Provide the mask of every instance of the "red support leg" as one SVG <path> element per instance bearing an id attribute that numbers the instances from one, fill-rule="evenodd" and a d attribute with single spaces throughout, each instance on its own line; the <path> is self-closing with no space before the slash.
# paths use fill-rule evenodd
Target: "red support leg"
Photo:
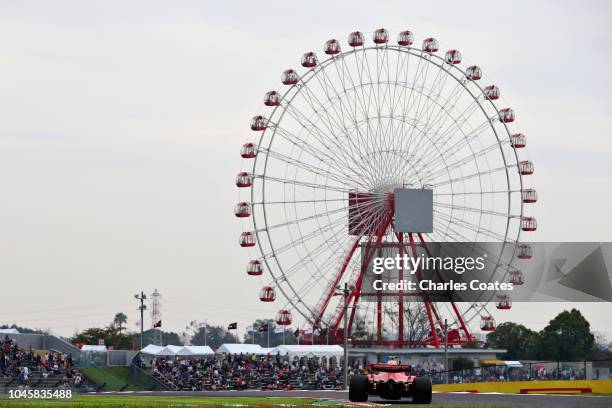
<path id="1" fill-rule="evenodd" d="M 403 345 L 404 339 L 404 300 L 403 291 L 400 291 L 399 295 L 398 310 L 398 341 L 400 346 Z M 403 259 L 404 254 L 403 233 L 398 233 L 397 236 L 399 244 L 399 254 L 401 259 Z M 399 277 L 398 281 L 402 281 L 404 277 L 403 272 L 403 262 L 402 262 L 398 271 Z"/>

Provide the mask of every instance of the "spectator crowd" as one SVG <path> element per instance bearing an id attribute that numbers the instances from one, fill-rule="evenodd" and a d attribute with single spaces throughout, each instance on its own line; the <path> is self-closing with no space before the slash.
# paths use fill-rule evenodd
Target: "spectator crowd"
<path id="1" fill-rule="evenodd" d="M 147 364 L 140 363 L 146 370 L 167 387 L 176 390 L 188 390 L 192 391 L 207 390 L 252 389 L 272 390 L 311 389 L 337 389 L 342 387 L 342 366 L 335 358 L 290 357 L 287 355 L 219 354 L 211 357 L 155 357 Z M 551 380 L 572 380 L 585 378 L 585 370 L 568 366 L 547 369 L 543 364 L 526 364 L 522 367 L 492 366 L 475 367 L 470 369 L 445 371 L 443 363 L 433 360 L 412 365 L 413 375 L 430 377 L 433 383 L 443 383 L 447 374 L 449 383 L 520 381 Z M 352 362 L 349 368 L 349 376 L 367 372 L 367 362 L 357 360 Z"/>
<path id="2" fill-rule="evenodd" d="M 273 390 L 282 389 L 288 390 L 295 389 L 336 389 L 341 387 L 342 371 L 335 359 L 296 357 L 291 358 L 287 355 L 221 354 L 210 357 L 169 358 L 159 357 L 153 358 L 149 367 L 151 374 L 170 388 L 180 390 L 194 390 L 255 389 Z"/>
<path id="3" fill-rule="evenodd" d="M 41 382 L 48 379 L 53 380 L 53 385 L 62 387 L 73 386 L 78 387 L 83 383 L 84 379 L 83 375 L 75 368 L 71 354 L 65 354 L 57 353 L 50 351 L 43 351 L 25 350 L 21 349 L 15 341 L 6 336 L 2 342 L 0 350 L 0 377 L 5 382 L 11 382 L 16 379 L 19 385 L 25 386 L 32 385 L 32 377 L 35 377 L 37 382 Z"/>

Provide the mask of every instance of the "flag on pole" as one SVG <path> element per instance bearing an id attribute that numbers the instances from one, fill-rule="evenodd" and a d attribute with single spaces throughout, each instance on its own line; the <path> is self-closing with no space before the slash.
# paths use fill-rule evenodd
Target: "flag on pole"
<path id="1" fill-rule="evenodd" d="M 205 322 L 199 322 L 198 324 L 197 322 L 197 327 L 200 328 L 205 328 L 207 327 L 207 323 Z"/>
<path id="2" fill-rule="evenodd" d="M 259 333 L 268 332 L 269 328 L 268 324 L 267 324 L 260 326 L 258 329 Z"/>
<path id="3" fill-rule="evenodd" d="M 247 325 L 245 329 L 246 331 L 247 332 L 251 332 L 255 331 L 253 329 L 253 325 L 248 325 L 248 327 Z"/>
<path id="4" fill-rule="evenodd" d="M 237 328 L 237 322 L 234 322 L 229 324 L 227 330 L 236 330 Z"/>
<path id="5" fill-rule="evenodd" d="M 154 324 L 153 327 L 154 328 L 160 328 L 162 325 L 162 321 L 160 320 Z"/>
<path id="6" fill-rule="evenodd" d="M 276 325 L 274 328 L 274 332 L 277 333 L 284 333 L 285 329 L 284 326 L 280 325 Z"/>

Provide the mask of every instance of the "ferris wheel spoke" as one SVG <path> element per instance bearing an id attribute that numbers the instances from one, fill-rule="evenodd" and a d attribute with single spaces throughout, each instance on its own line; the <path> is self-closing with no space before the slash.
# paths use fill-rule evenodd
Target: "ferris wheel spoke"
<path id="1" fill-rule="evenodd" d="M 263 258 L 267 259 L 272 258 L 278 258 L 282 254 L 287 251 L 293 248 L 298 244 L 307 242 L 312 239 L 317 237 L 320 233 L 329 231 L 336 223 L 343 225 L 347 220 L 340 218 L 332 223 L 330 223 L 324 228 L 317 230 L 305 235 L 300 238 L 279 247 L 275 250 L 273 250 L 267 253 L 263 254 Z"/>
<path id="2" fill-rule="evenodd" d="M 428 173 L 432 180 L 444 172 L 448 172 L 454 170 L 463 166 L 477 159 L 482 156 L 487 154 L 497 149 L 501 146 L 497 143 L 495 143 L 472 154 L 465 156 L 460 159 L 453 162 L 449 164 L 445 164 L 445 166 L 443 169 L 436 171 L 436 167 L 433 168 L 434 172 Z"/>
<path id="3" fill-rule="evenodd" d="M 489 122 L 485 121 L 469 133 L 463 134 L 463 138 L 459 138 L 457 142 L 449 146 L 448 143 L 452 137 L 444 137 L 447 135 L 440 135 L 441 143 L 439 144 L 446 147 L 441 156 L 439 156 L 437 160 L 430 162 L 429 161 L 430 171 L 436 170 L 445 164 L 439 157 L 444 157 L 450 153 L 458 151 L 466 146 L 471 146 L 471 142 L 476 140 L 487 130 L 489 130 Z M 433 154 L 430 150 L 423 153 L 425 157 L 429 156 Z"/>
<path id="4" fill-rule="evenodd" d="M 334 214 L 343 213 L 343 214 L 347 213 L 351 206 L 344 206 L 334 210 L 330 210 L 325 212 L 317 213 L 313 215 L 305 217 L 295 219 L 282 223 L 270 225 L 257 231 L 270 231 L 278 228 L 285 227 L 305 222 L 306 221 L 315 220 L 319 218 L 328 217 Z M 373 204 L 367 203 L 353 206 L 354 207 L 366 207 L 364 208 L 358 208 L 363 212 L 368 213 L 380 209 L 384 209 L 385 203 L 375 203 Z"/>
<path id="5" fill-rule="evenodd" d="M 322 176 L 337 182 L 342 185 L 352 187 L 360 186 L 366 188 L 365 184 L 364 184 L 353 177 L 342 177 L 337 174 L 308 163 L 303 162 L 295 158 L 273 151 L 269 151 L 262 149 L 269 155 L 267 156 L 283 162 L 290 166 L 302 169 L 318 176 Z M 352 182 L 352 185 L 348 182 Z"/>
<path id="6" fill-rule="evenodd" d="M 323 121 L 322 123 L 327 126 L 328 132 L 334 137 L 330 137 L 326 135 L 327 132 L 323 131 L 313 122 L 309 119 L 304 117 L 302 113 L 294 108 L 290 105 L 287 105 L 287 112 L 297 121 L 301 128 L 306 130 L 310 135 L 318 141 L 320 145 L 326 147 L 329 153 L 325 155 L 331 157 L 331 154 L 341 154 L 342 161 L 338 156 L 334 156 L 334 161 L 339 163 L 343 168 L 349 171 L 353 169 L 351 158 L 347 158 L 344 150 L 338 138 L 328 124 Z M 307 123 L 303 123 L 304 119 Z"/>
<path id="7" fill-rule="evenodd" d="M 484 191 L 466 192 L 441 193 L 433 193 L 434 198 L 438 196 L 456 196 L 473 195 L 502 194 L 506 195 L 510 193 L 520 193 L 522 190 L 492 190 L 486 191 L 482 190 Z"/>
<path id="8" fill-rule="evenodd" d="M 349 172 L 353 173 L 353 176 L 345 176 L 350 180 L 356 182 L 356 176 L 358 181 L 360 174 L 352 167 L 340 162 L 333 156 L 331 151 L 328 153 L 314 147 L 304 139 L 296 135 L 277 125 L 275 127 L 276 133 L 274 134 L 278 134 L 294 146 L 306 152 L 314 158 L 320 160 L 322 157 L 326 159 L 328 164 L 340 174 L 346 175 Z"/>
<path id="9" fill-rule="evenodd" d="M 354 160 L 361 163 L 364 158 L 372 154 L 371 150 L 368 146 L 367 140 L 362 133 L 359 127 L 359 122 L 355 113 L 354 116 L 350 108 L 351 107 L 346 107 L 342 100 L 338 89 L 334 86 L 332 81 L 327 74 L 325 70 L 323 70 L 323 81 L 318 81 L 324 83 L 326 90 L 329 86 L 335 94 L 340 103 L 341 109 L 341 113 L 345 111 L 349 113 L 351 123 L 355 126 L 355 137 L 350 137 L 346 125 L 343 121 L 344 130 L 343 130 L 347 137 L 347 144 L 351 149 L 355 148 L 357 156 L 353 156 Z M 344 91 L 344 95 L 347 99 L 349 98 L 347 90 L 343 83 Z M 357 138 L 357 143 L 351 142 Z M 334 65 L 338 71 L 337 63 Z M 367 113 L 363 116 L 367 118 Z M 369 125 L 367 121 L 365 125 Z"/>
<path id="10" fill-rule="evenodd" d="M 324 105 L 310 90 L 305 87 L 301 89 L 307 89 L 305 93 L 301 94 L 302 96 L 306 95 L 308 102 L 314 112 L 318 112 L 314 104 L 317 103 L 323 112 L 324 112 L 327 119 L 328 131 L 332 133 L 335 138 L 338 139 L 333 130 L 334 125 L 342 131 L 343 131 L 342 125 L 339 125 L 336 119 L 332 119 L 328 111 Z M 364 174 L 368 174 L 368 169 L 363 168 L 363 164 L 358 160 L 346 157 L 346 152 L 339 141 L 335 141 L 334 144 L 340 154 L 342 153 L 344 160 L 344 165 L 352 169 L 356 169 L 361 168 L 363 178 Z M 343 132 L 347 139 L 347 145 L 350 138 L 349 133 Z"/>
<path id="11" fill-rule="evenodd" d="M 465 206 L 454 205 L 437 202 L 434 202 L 434 206 L 437 206 L 443 208 L 447 208 L 455 210 L 472 212 L 485 214 L 494 216 L 498 217 L 509 218 L 507 217 L 513 218 L 517 218 L 521 216 L 515 215 L 510 215 L 507 213 L 503 213 L 482 208 L 478 208 Z"/>
<path id="12" fill-rule="evenodd" d="M 348 193 L 354 191 L 354 189 L 346 188 L 334 187 L 322 184 L 308 182 L 268 176 L 255 175 L 254 178 L 277 183 L 289 185 L 293 185 L 311 188 L 317 190 L 330 191 L 334 191 Z"/>
<path id="13" fill-rule="evenodd" d="M 440 131 L 450 118 L 449 128 L 454 125 L 454 129 L 462 130 L 462 123 L 460 123 L 461 118 L 454 115 L 455 105 L 458 101 L 450 102 L 447 99 L 444 106 L 440 102 L 440 92 L 434 100 L 431 96 L 426 96 L 429 101 L 429 105 L 438 108 L 438 113 L 432 122 L 437 124 L 438 129 L 433 132 L 429 124 L 432 123 L 431 115 L 427 119 L 424 125 L 423 132 L 430 134 L 432 142 L 425 146 L 423 138 L 413 146 L 407 146 L 414 151 L 420 151 L 421 155 L 424 159 L 428 158 L 430 154 L 436 157 L 440 157 L 439 154 L 437 144 L 444 147 L 440 133 Z"/>
<path id="14" fill-rule="evenodd" d="M 454 90 L 444 101 L 444 105 L 440 102 L 442 90 L 440 89 L 436 90 L 436 95 L 435 99 L 430 96 L 428 97 L 429 103 L 429 107 L 427 120 L 425 123 L 424 131 L 433 135 L 431 138 L 438 139 L 440 130 L 450 118 L 460 130 L 462 125 L 460 116 L 454 115 L 454 111 L 459 100 L 455 95 L 461 95 L 459 92 L 461 88 L 460 84 L 456 84 Z M 425 150 L 426 146 L 423 146 L 422 143 L 417 143 L 413 150 L 419 151 L 424 150 L 424 155 L 428 154 Z M 447 75 L 438 87 L 443 87 L 446 83 Z M 437 111 L 435 116 L 433 116 L 433 112 L 436 107 Z M 433 131 L 433 124 L 436 126 L 437 130 Z"/>
<path id="15" fill-rule="evenodd" d="M 505 166 L 496 168 L 485 171 L 473 173 L 459 177 L 451 179 L 447 181 L 433 184 L 434 188 L 454 183 L 471 179 L 475 177 L 479 177 L 484 175 L 491 174 L 501 171 L 505 171 L 507 169 L 511 167 L 517 167 L 514 165 Z"/>
<path id="16" fill-rule="evenodd" d="M 437 214 L 440 218 L 450 221 L 454 225 L 460 225 L 472 231 L 477 233 L 477 235 L 482 235 L 490 237 L 499 240 L 504 240 L 506 236 L 503 236 L 480 226 L 458 218 L 439 210 L 434 207 L 434 218 Z"/>
<path id="17" fill-rule="evenodd" d="M 368 50 L 364 48 L 361 53 L 361 59 L 356 58 L 356 62 L 361 63 L 361 69 L 357 69 L 361 73 L 360 77 L 362 96 L 364 100 L 367 100 L 367 112 L 366 120 L 368 125 L 368 132 L 375 151 L 381 151 L 382 146 L 378 137 L 378 131 L 375 126 L 370 126 L 370 120 L 372 113 L 376 113 L 378 110 L 377 108 L 380 104 L 377 94 L 373 86 L 368 87 L 368 94 L 367 99 L 364 91 L 365 87 L 363 86 L 365 73 L 367 72 L 367 78 L 366 83 L 375 84 L 375 82 L 372 76 L 372 71 L 367 54 Z M 374 163 L 378 171 L 379 163 Z M 377 159 L 372 156 L 373 163 Z M 375 112 L 370 111 L 373 108 Z"/>
<path id="18" fill-rule="evenodd" d="M 275 251 L 271 255 L 277 257 L 281 253 L 285 251 L 290 249 L 297 244 L 303 243 L 308 241 L 318 236 L 317 234 L 329 231 L 333 226 L 338 224 L 343 225 L 347 224 L 346 218 L 338 218 L 338 220 L 332 221 L 326 225 L 297 239 L 296 239 Z M 381 215 L 376 212 L 372 211 L 373 214 L 371 219 L 384 217 L 384 215 Z M 261 229 L 257 232 L 265 232 L 269 233 L 268 229 Z M 374 206 L 382 206 L 382 204 L 377 204 Z M 367 219 L 362 222 L 367 224 Z M 264 255 L 264 259 L 268 257 L 267 255 Z"/>
<path id="19" fill-rule="evenodd" d="M 415 123 L 419 123 L 418 118 L 419 118 L 422 104 L 422 99 L 424 94 L 425 86 L 428 77 L 430 64 L 426 64 L 424 72 L 420 76 L 421 81 L 419 85 L 417 77 L 414 80 L 413 90 L 415 88 L 419 89 L 415 98 L 415 103 L 408 107 L 411 109 L 414 105 L 414 112 L 413 117 Z M 413 146 L 414 130 L 414 126 L 409 131 L 407 139 L 408 146 Z"/>

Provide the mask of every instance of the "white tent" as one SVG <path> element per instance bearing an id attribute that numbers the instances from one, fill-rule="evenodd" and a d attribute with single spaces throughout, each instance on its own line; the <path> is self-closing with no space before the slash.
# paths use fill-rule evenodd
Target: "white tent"
<path id="1" fill-rule="evenodd" d="M 144 354 L 163 356 L 192 356 L 213 355 L 214 353 L 212 349 L 208 346 L 187 346 L 169 345 L 165 347 L 149 344 L 140 351 Z"/>
<path id="2" fill-rule="evenodd" d="M 0 329 L 0 334 L 19 334 L 19 331 L 15 328 L 9 328 L 5 329 Z"/>
<path id="3" fill-rule="evenodd" d="M 281 345 L 275 348 L 275 349 L 278 354 L 284 355 L 289 354 L 290 359 L 295 356 L 302 357 L 335 357 L 339 359 L 343 356 L 344 350 L 341 346 L 337 345 Z"/>
<path id="4" fill-rule="evenodd" d="M 174 351 L 169 348 L 166 346 L 167 347 L 162 347 L 157 351 L 156 355 L 163 356 L 173 356 L 175 355 Z"/>
<path id="5" fill-rule="evenodd" d="M 185 348 L 189 350 L 194 355 L 200 356 L 205 355 L 214 355 L 214 351 L 208 346 L 185 346 Z"/>
<path id="6" fill-rule="evenodd" d="M 163 349 L 163 347 L 151 344 L 149 344 L 140 351 L 144 354 L 157 355 L 157 353 Z"/>
<path id="7" fill-rule="evenodd" d="M 84 345 L 80 348 L 82 352 L 98 352 L 105 353 L 108 351 L 105 345 Z"/>
<path id="8" fill-rule="evenodd" d="M 217 349 L 216 353 L 241 354 L 256 354 L 260 355 L 263 354 L 267 354 L 267 349 L 263 349 L 260 345 L 256 344 L 227 343 L 222 345 Z"/>

